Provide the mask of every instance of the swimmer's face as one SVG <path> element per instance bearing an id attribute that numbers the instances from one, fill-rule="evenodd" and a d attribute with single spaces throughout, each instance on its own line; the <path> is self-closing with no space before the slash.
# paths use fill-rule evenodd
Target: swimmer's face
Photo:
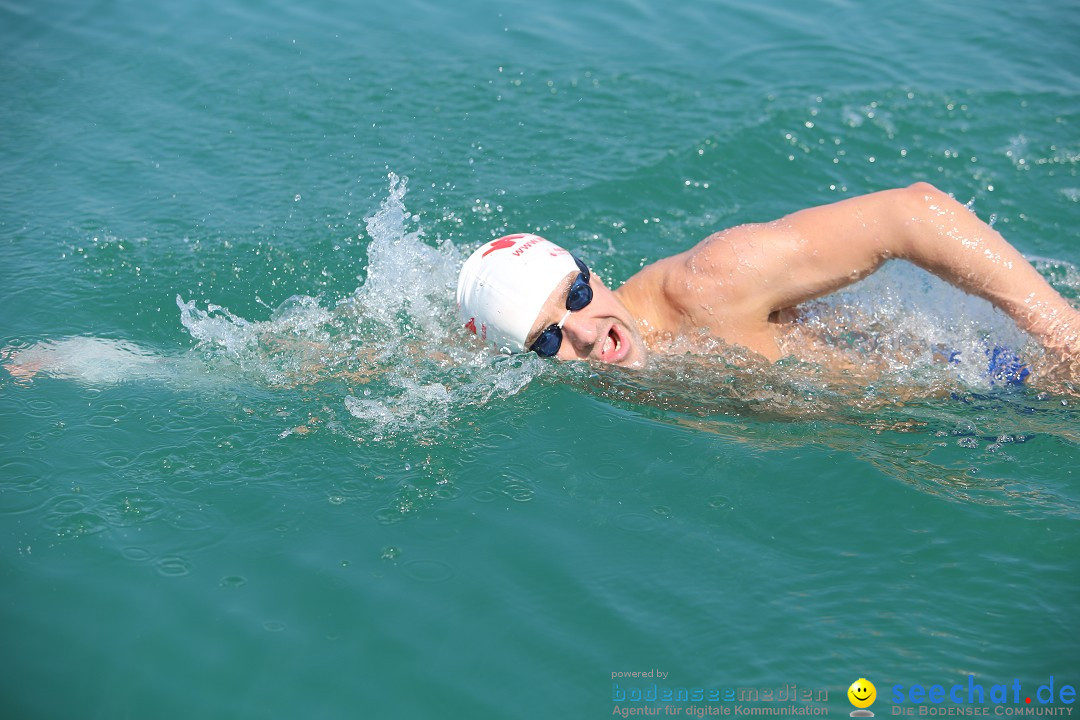
<path id="1" fill-rule="evenodd" d="M 581 310 L 570 313 L 562 326 L 563 340 L 556 357 L 561 360 L 588 360 L 630 367 L 642 367 L 647 357 L 647 351 L 634 317 L 613 292 L 593 273 L 589 282 L 594 292 L 592 301 Z M 528 348 L 538 335 L 550 325 L 558 323 L 566 313 L 566 299 L 571 285 L 578 275 L 575 271 L 567 275 L 557 286 L 541 310 L 525 343 Z"/>

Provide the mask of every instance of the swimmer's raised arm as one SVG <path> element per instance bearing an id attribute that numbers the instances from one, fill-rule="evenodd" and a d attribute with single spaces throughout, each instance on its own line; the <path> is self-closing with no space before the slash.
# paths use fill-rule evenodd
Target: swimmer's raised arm
<path id="1" fill-rule="evenodd" d="M 699 262 L 714 263 L 717 270 L 727 267 L 726 275 L 757 286 L 758 314 L 779 311 L 844 287 L 873 272 L 888 259 L 907 259 L 967 292 L 989 300 L 1047 348 L 1068 355 L 1080 354 L 1080 314 L 999 234 L 953 198 L 924 182 L 906 188 L 884 191 L 797 212 L 771 223 L 743 226 L 712 236 L 695 249 Z"/>

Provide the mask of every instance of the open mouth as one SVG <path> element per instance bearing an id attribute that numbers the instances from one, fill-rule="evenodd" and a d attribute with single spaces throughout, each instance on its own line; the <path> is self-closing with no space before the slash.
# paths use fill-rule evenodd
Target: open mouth
<path id="1" fill-rule="evenodd" d="M 629 345 L 616 324 L 612 324 L 609 328 L 601 348 L 600 359 L 604 362 L 613 364 L 622 361 L 629 351 Z"/>

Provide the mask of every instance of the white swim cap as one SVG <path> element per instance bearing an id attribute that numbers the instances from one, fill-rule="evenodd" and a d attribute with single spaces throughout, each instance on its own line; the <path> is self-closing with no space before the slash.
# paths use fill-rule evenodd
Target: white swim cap
<path id="1" fill-rule="evenodd" d="M 571 253 L 540 236 L 529 234 L 506 235 L 481 246 L 465 262 L 459 274 L 457 297 L 459 312 L 466 328 L 499 351 L 507 353 L 524 352 L 526 339 L 544 304 L 561 281 L 578 268 Z"/>

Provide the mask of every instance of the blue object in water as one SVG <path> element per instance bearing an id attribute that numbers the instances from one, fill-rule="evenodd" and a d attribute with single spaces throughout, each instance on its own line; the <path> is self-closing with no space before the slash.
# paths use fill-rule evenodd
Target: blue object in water
<path id="1" fill-rule="evenodd" d="M 1011 348 L 996 345 L 985 349 L 985 353 L 987 360 L 987 374 L 992 385 L 998 383 L 1017 386 L 1023 385 L 1026 378 L 1030 373 L 1029 368 Z M 960 364 L 961 351 L 951 349 L 948 353 L 948 363 Z"/>
<path id="2" fill-rule="evenodd" d="M 987 372 L 992 384 L 1000 383 L 1010 385 L 1022 385 L 1025 379 L 1030 373 L 1028 366 L 1022 361 L 1016 353 L 1009 348 L 995 345 L 992 350 L 988 348 L 986 352 L 988 360 Z"/>

